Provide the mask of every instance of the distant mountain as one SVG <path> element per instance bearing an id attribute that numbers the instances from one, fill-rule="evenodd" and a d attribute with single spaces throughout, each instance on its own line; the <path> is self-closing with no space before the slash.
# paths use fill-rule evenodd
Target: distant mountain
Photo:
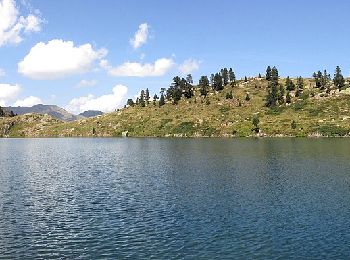
<path id="1" fill-rule="evenodd" d="M 5 107 L 6 111 L 11 111 L 15 114 L 21 115 L 29 113 L 46 114 L 50 115 L 53 117 L 63 121 L 72 121 L 84 118 L 83 116 L 78 115 L 74 115 L 68 112 L 64 109 L 55 105 L 47 105 L 40 104 L 30 107 Z"/>
<path id="2" fill-rule="evenodd" d="M 96 110 L 90 110 L 86 111 L 82 113 L 81 113 L 78 115 L 84 117 L 88 118 L 97 116 L 102 115 L 103 115 L 103 112 Z"/>

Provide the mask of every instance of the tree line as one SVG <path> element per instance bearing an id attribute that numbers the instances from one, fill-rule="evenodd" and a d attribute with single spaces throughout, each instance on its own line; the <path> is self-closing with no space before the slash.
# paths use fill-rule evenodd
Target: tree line
<path id="1" fill-rule="evenodd" d="M 160 91 L 160 98 L 156 94 L 152 97 L 154 106 L 159 98 L 158 106 L 163 106 L 166 100 L 171 101 L 176 104 L 183 98 L 188 99 L 193 97 L 196 87 L 193 83 L 193 78 L 191 74 L 189 74 L 184 78 L 177 76 L 174 77 L 172 82 L 168 88 L 162 88 Z M 236 77 L 234 72 L 232 68 L 224 68 L 215 74 L 211 74 L 210 79 L 205 75 L 201 76 L 198 82 L 197 87 L 199 91 L 201 96 L 206 97 L 210 90 L 217 91 L 223 90 L 225 86 L 229 85 L 232 87 L 236 86 Z M 136 98 L 135 103 L 133 99 L 127 99 L 127 106 L 135 106 L 135 105 L 143 107 L 150 103 L 149 91 L 148 88 L 145 91 L 141 89 L 140 96 Z"/>
<path id="2" fill-rule="evenodd" d="M 170 101 L 174 104 L 178 104 L 181 99 L 191 99 L 197 89 L 202 97 L 206 98 L 210 91 L 215 91 L 220 92 L 226 87 L 234 88 L 237 84 L 235 73 L 232 68 L 223 68 L 218 72 L 211 74 L 209 78 L 205 75 L 200 77 L 196 87 L 193 83 L 193 78 L 191 74 L 189 74 L 184 78 L 176 75 L 168 88 L 161 88 L 159 98 L 156 93 L 151 101 L 149 89 L 141 90 L 140 94 L 135 101 L 132 99 L 128 99 L 127 104 L 129 106 L 139 106 L 144 107 L 152 103 L 160 107 L 164 105 L 166 100 Z M 265 99 L 265 107 L 273 107 L 284 104 L 290 104 L 292 101 L 292 97 L 301 97 L 304 91 L 305 84 L 304 79 L 300 76 L 294 81 L 287 75 L 283 84 L 280 80 L 278 69 L 274 66 L 268 66 L 266 70 L 265 78 L 268 82 L 267 92 Z M 339 66 L 337 66 L 332 80 L 331 76 L 325 69 L 323 73 L 320 71 L 314 72 L 312 76 L 315 82 L 315 87 L 322 91 L 330 93 L 332 86 L 340 90 L 345 87 L 345 79 L 342 74 Z M 232 91 L 226 94 L 226 99 L 233 99 Z M 245 100 L 249 101 L 251 99 L 248 93 Z M 244 76 L 244 82 L 248 82 L 248 78 Z M 260 72 L 258 78 L 262 78 Z"/>

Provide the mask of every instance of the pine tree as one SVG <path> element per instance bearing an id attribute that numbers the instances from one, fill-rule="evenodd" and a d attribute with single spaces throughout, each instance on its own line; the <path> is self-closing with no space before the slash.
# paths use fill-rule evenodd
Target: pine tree
<path id="1" fill-rule="evenodd" d="M 278 97 L 278 102 L 280 105 L 284 104 L 284 100 L 285 90 L 282 84 L 281 86 L 280 84 L 279 88 Z"/>
<path id="2" fill-rule="evenodd" d="M 218 73 L 216 73 L 214 77 L 213 88 L 216 92 L 217 91 L 223 90 L 223 83 L 221 75 Z"/>
<path id="3" fill-rule="evenodd" d="M 209 90 L 209 81 L 207 77 L 208 76 L 201 76 L 200 80 L 199 81 L 199 85 L 198 83 L 200 90 L 200 92 L 201 96 L 205 96 L 206 97 Z"/>
<path id="4" fill-rule="evenodd" d="M 226 86 L 228 84 L 229 78 L 229 74 L 227 68 L 223 68 L 221 71 L 221 74 L 224 86 Z"/>
<path id="5" fill-rule="evenodd" d="M 188 74 L 186 77 L 186 79 L 187 83 L 192 84 L 193 84 L 193 79 L 191 74 Z"/>
<path id="6" fill-rule="evenodd" d="M 145 97 L 146 103 L 149 104 L 150 96 L 149 90 L 150 89 L 146 88 Z"/>
<path id="7" fill-rule="evenodd" d="M 5 115 L 5 113 L 1 106 L 0 107 L 0 117 L 4 117 Z"/>
<path id="8" fill-rule="evenodd" d="M 159 107 L 163 106 L 165 104 L 165 100 L 164 95 L 162 92 L 161 95 L 159 102 Z"/>
<path id="9" fill-rule="evenodd" d="M 133 100 L 132 99 L 128 99 L 127 101 L 127 105 L 133 107 L 135 105 Z"/>
<path id="10" fill-rule="evenodd" d="M 278 98 L 278 90 L 277 85 L 273 84 L 275 83 L 271 83 L 269 84 L 268 93 L 266 99 L 266 104 L 264 104 L 268 107 L 272 107 L 276 106 Z"/>
<path id="11" fill-rule="evenodd" d="M 298 97 L 300 96 L 304 88 L 304 82 L 302 77 L 300 75 L 297 79 L 297 83 L 296 87 L 297 89 L 295 93 L 295 96 Z"/>
<path id="12" fill-rule="evenodd" d="M 177 76 L 173 78 L 173 82 L 169 88 L 167 90 L 167 97 L 168 99 L 172 99 L 174 104 L 178 104 L 178 102 L 181 98 L 183 91 L 185 91 L 185 83 L 187 83 L 185 79 L 181 79 L 181 78 Z"/>
<path id="13" fill-rule="evenodd" d="M 231 87 L 234 87 L 236 84 L 236 77 L 234 72 L 232 68 L 230 68 L 229 71 L 229 80 L 231 84 Z"/>
<path id="14" fill-rule="evenodd" d="M 328 89 L 329 86 L 331 81 L 331 77 L 329 73 L 328 74 L 326 70 L 324 70 L 323 74 L 318 74 L 319 80 L 320 89 L 323 90 Z"/>
<path id="15" fill-rule="evenodd" d="M 337 66 L 335 70 L 334 78 L 333 81 L 335 86 L 340 90 L 345 86 L 345 80 L 341 72 L 341 70 L 339 66 Z"/>
<path id="16" fill-rule="evenodd" d="M 249 93 L 246 93 L 245 101 L 246 99 L 246 101 L 250 101 L 251 98 L 250 97 Z"/>
<path id="17" fill-rule="evenodd" d="M 211 85 L 214 90 L 213 84 L 214 86 L 214 76 L 215 78 L 214 74 L 211 74 L 210 79 L 210 87 Z"/>
<path id="18" fill-rule="evenodd" d="M 289 76 L 287 76 L 286 81 L 286 90 L 291 91 L 295 90 L 295 85 L 292 81 Z"/>
<path id="19" fill-rule="evenodd" d="M 191 98 L 193 95 L 193 86 L 189 83 L 183 78 L 182 78 L 179 85 L 183 95 L 187 98 Z"/>
<path id="20" fill-rule="evenodd" d="M 271 71 L 271 81 L 276 82 L 274 83 L 278 84 L 279 76 L 277 68 L 274 66 Z"/>
<path id="21" fill-rule="evenodd" d="M 321 84 L 322 86 L 321 82 L 323 75 L 322 77 L 322 73 L 323 72 L 319 71 L 316 73 L 317 72 L 313 73 L 313 77 L 315 81 L 316 88 L 321 88 Z"/>
<path id="22" fill-rule="evenodd" d="M 265 76 L 266 80 L 270 81 L 271 79 L 271 68 L 269 65 L 266 70 L 266 78 Z"/>
<path id="23" fill-rule="evenodd" d="M 276 67 L 273 67 L 270 74 L 270 81 L 268 87 L 268 91 L 266 99 L 266 104 L 264 104 L 268 107 L 272 107 L 276 106 L 277 102 L 279 98 L 279 91 L 278 87 L 279 83 L 278 82 L 279 78 L 278 71 Z"/>
<path id="24" fill-rule="evenodd" d="M 139 102 L 139 104 L 141 107 L 145 107 L 145 91 L 143 90 L 141 90 Z"/>
<path id="25" fill-rule="evenodd" d="M 158 100 L 158 97 L 156 93 L 153 97 L 153 105 L 156 105 L 156 101 Z"/>

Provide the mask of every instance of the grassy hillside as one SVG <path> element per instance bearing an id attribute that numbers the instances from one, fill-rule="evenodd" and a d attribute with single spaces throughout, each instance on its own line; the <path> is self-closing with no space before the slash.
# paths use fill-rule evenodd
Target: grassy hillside
<path id="1" fill-rule="evenodd" d="M 57 137 L 66 136 L 70 137 L 97 136 L 122 136 L 122 133 L 127 131 L 128 136 L 193 137 L 214 137 L 276 136 L 347 136 L 350 131 L 350 94 L 349 89 L 341 91 L 332 90 L 330 94 L 320 93 L 314 87 L 313 79 L 304 79 L 305 87 L 303 95 L 299 98 L 295 98 L 292 91 L 292 102 L 289 106 L 284 104 L 274 108 L 264 107 L 267 85 L 266 79 L 252 78 L 248 82 L 238 81 L 238 85 L 233 88 L 226 86 L 224 90 L 219 92 L 211 91 L 206 99 L 200 96 L 197 88 L 195 92 L 195 96 L 189 99 L 183 99 L 175 106 L 170 100 L 161 108 L 151 102 L 145 107 L 138 106 L 125 108 L 118 111 L 93 118 L 70 122 L 61 122 L 48 116 L 34 115 L 27 115 L 10 118 L 0 118 L 0 135 L 11 137 L 43 137 L 48 136 Z M 253 116 L 258 116 L 260 133 L 256 134 L 253 130 L 252 120 Z M 226 93 L 233 92 L 233 99 L 226 99 Z M 247 92 L 251 98 L 248 102 L 245 99 Z M 295 128 L 291 125 L 294 120 L 296 124 Z M 284 83 L 283 78 L 279 82 Z"/>

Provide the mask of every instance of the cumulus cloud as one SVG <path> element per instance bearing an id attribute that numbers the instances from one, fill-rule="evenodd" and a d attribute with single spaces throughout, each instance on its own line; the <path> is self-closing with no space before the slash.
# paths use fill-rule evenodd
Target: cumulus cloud
<path id="1" fill-rule="evenodd" d="M 199 69 L 199 66 L 201 62 L 197 60 L 193 59 L 186 59 L 179 67 L 179 71 L 183 74 L 188 74 L 193 72 Z"/>
<path id="2" fill-rule="evenodd" d="M 26 107 L 30 107 L 38 104 L 42 104 L 43 103 L 41 99 L 37 97 L 33 96 L 30 96 L 23 99 L 20 99 L 15 102 L 13 106 L 18 107 L 16 106 Z"/>
<path id="3" fill-rule="evenodd" d="M 14 0 L 0 0 L 0 46 L 11 44 L 16 44 L 20 43 L 23 39 L 23 33 L 37 32 L 41 30 L 41 26 L 42 20 L 37 16 L 33 14 L 29 14 L 27 17 L 19 16 L 19 11 Z"/>
<path id="4" fill-rule="evenodd" d="M 108 64 L 108 61 L 104 60 L 101 61 L 100 66 L 106 69 L 110 75 L 114 76 L 137 77 L 147 77 L 162 76 L 170 70 L 175 64 L 173 60 L 168 58 L 162 58 L 157 60 L 153 63 L 147 63 L 143 64 L 138 62 L 126 62 L 116 67 L 113 67 Z"/>
<path id="5" fill-rule="evenodd" d="M 138 31 L 135 33 L 134 37 L 130 39 L 130 43 L 134 49 L 137 49 L 147 42 L 148 38 L 149 30 L 149 25 L 146 23 L 142 23 L 144 24 L 140 24 L 139 27 Z"/>
<path id="6" fill-rule="evenodd" d="M 97 83 L 97 81 L 95 80 L 88 80 L 82 79 L 77 85 L 78 88 L 88 87 L 92 87 L 96 85 Z"/>
<path id="7" fill-rule="evenodd" d="M 103 48 L 98 50 L 94 50 L 90 43 L 78 46 L 74 46 L 73 41 L 64 41 L 60 39 L 55 39 L 45 43 L 41 42 L 36 44 L 18 65 L 18 72 L 23 75 L 32 79 L 47 80 L 62 78 L 72 75 L 87 72 L 91 69 L 95 61 L 101 59 L 107 55 L 107 50 Z"/>
<path id="8" fill-rule="evenodd" d="M 18 85 L 4 84 L 0 84 L 0 106 L 5 106 L 9 103 L 8 102 L 16 98 L 20 92 L 21 91 L 21 87 Z"/>
<path id="9" fill-rule="evenodd" d="M 85 111 L 90 110 L 99 110 L 105 112 L 111 112 L 118 108 L 122 107 L 125 103 L 127 92 L 128 90 L 126 86 L 122 85 L 117 85 L 112 89 L 112 93 L 96 97 L 92 95 L 85 96 L 72 99 L 66 107 L 66 109 L 72 113 L 78 114 Z"/>

